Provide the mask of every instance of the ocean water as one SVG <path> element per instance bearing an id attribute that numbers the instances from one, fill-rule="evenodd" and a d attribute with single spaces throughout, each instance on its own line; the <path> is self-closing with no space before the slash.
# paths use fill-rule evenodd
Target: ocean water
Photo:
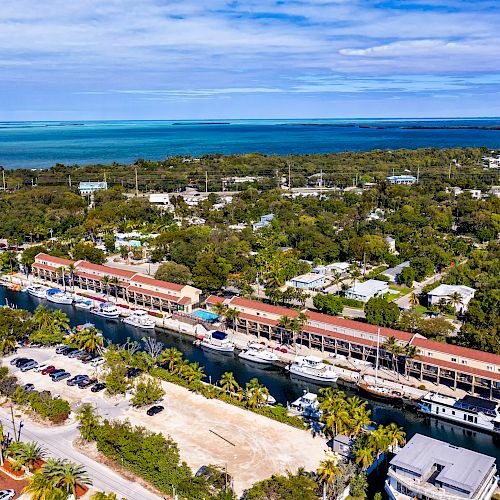
<path id="1" fill-rule="evenodd" d="M 0 165 L 9 168 L 46 168 L 58 163 L 84 165 L 88 164 L 117 162 L 127 164 L 141 158 L 156 160 L 175 155 L 191 155 L 196 157 L 204 154 L 217 153 L 227 154 L 259 152 L 267 154 L 302 154 L 401 148 L 483 146 L 500 150 L 500 118 L 470 119 L 383 119 L 286 120 L 133 121 L 31 122 L 0 122 Z"/>

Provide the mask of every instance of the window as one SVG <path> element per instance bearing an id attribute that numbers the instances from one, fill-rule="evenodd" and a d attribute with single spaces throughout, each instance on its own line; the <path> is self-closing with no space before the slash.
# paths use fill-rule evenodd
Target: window
<path id="1" fill-rule="evenodd" d="M 461 364 L 467 365 L 467 361 L 465 360 L 460 361 L 463 363 Z"/>
<path id="2" fill-rule="evenodd" d="M 457 360 L 457 358 L 452 357 L 451 360 L 452 362 L 456 362 Z"/>
<path id="3" fill-rule="evenodd" d="M 452 411 L 452 415 L 455 415 L 455 411 L 453 409 Z"/>

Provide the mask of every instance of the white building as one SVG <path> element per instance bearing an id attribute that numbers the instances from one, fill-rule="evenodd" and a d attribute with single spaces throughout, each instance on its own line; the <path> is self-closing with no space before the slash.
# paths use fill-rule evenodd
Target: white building
<path id="1" fill-rule="evenodd" d="M 107 182 L 103 181 L 104 182 L 80 182 L 79 185 L 79 190 L 81 195 L 89 195 L 95 193 L 96 191 L 103 190 L 107 190 L 108 187 Z"/>
<path id="2" fill-rule="evenodd" d="M 260 217 L 260 221 L 252 224 L 253 231 L 256 231 L 261 229 L 270 225 L 271 221 L 274 217 L 274 214 L 268 214 Z"/>
<path id="3" fill-rule="evenodd" d="M 323 287 L 325 280 L 325 275 L 320 273 L 311 272 L 293 278 L 286 283 L 288 287 L 289 286 L 302 289 L 317 289 Z"/>
<path id="4" fill-rule="evenodd" d="M 388 248 L 390 253 L 396 255 L 400 253 L 396 250 L 396 243 L 395 239 L 391 236 L 387 236 L 385 239 L 386 244 L 387 242 Z"/>
<path id="5" fill-rule="evenodd" d="M 349 288 L 346 292 L 346 298 L 354 299 L 359 300 L 363 302 L 368 302 L 369 299 L 373 297 L 383 296 L 385 294 L 389 292 L 389 286 L 386 282 L 378 280 L 371 279 L 364 282 L 357 283 Z"/>
<path id="6" fill-rule="evenodd" d="M 489 169 L 500 168 L 500 155 L 496 157 L 491 156 L 489 157 L 482 157 L 484 167 Z"/>
<path id="7" fill-rule="evenodd" d="M 403 185 L 412 185 L 416 183 L 417 181 L 416 177 L 409 175 L 396 175 L 392 176 L 386 177 L 386 181 L 392 184 Z"/>
<path id="8" fill-rule="evenodd" d="M 412 499 L 439 500 L 490 500 L 497 486 L 495 458 L 418 434 L 416 434 L 399 452 L 391 461 L 385 485 L 385 489 L 392 500 L 408 500 Z"/>
<path id="9" fill-rule="evenodd" d="M 492 186 L 489 192 L 491 196 L 498 198 L 500 198 L 500 186 Z"/>
<path id="10" fill-rule="evenodd" d="M 467 308 L 469 302 L 474 296 L 476 290 L 470 287 L 463 285 L 452 285 L 442 284 L 428 293 L 428 305 L 436 305 L 443 299 L 448 303 L 452 294 L 457 293 L 461 296 L 462 302 L 459 304 L 451 304 L 457 312 L 464 312 Z"/>

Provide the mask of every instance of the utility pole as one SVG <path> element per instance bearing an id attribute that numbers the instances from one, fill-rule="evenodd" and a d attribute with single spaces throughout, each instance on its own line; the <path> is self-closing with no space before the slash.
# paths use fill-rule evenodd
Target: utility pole
<path id="1" fill-rule="evenodd" d="M 416 183 L 418 184 L 419 180 L 419 166 L 417 169 L 417 179 Z"/>
<path id="2" fill-rule="evenodd" d="M 71 189 L 72 186 L 71 176 L 69 173 L 68 178 L 68 184 Z"/>
<path id="3" fill-rule="evenodd" d="M 205 171 L 205 193 L 208 194 L 208 173 L 209 172 Z"/>
<path id="4" fill-rule="evenodd" d="M 135 168 L 135 187 L 136 195 L 137 197 L 139 192 L 138 189 L 138 179 L 137 168 Z"/>
<path id="5" fill-rule="evenodd" d="M 5 192 L 6 188 L 6 183 L 5 174 L 5 170 L 2 169 L 2 173 L 3 185 L 3 189 Z"/>
<path id="6" fill-rule="evenodd" d="M 11 419 L 13 428 L 13 432 L 14 440 L 17 441 L 17 434 L 15 425 L 14 414 L 13 407 L 11 404 L 10 408 L 11 412 Z"/>
<path id="7" fill-rule="evenodd" d="M 291 175 L 291 164 L 289 161 L 288 166 L 288 182 L 289 190 L 293 189 L 292 188 Z"/>
<path id="8" fill-rule="evenodd" d="M 449 165 L 448 176 L 449 181 L 451 178 L 451 173 L 452 163 L 450 161 Z"/>

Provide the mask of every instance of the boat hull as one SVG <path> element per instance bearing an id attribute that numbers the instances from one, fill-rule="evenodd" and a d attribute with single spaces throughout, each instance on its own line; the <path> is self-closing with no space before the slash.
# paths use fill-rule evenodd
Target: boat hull
<path id="1" fill-rule="evenodd" d="M 73 300 L 73 298 L 69 296 L 70 297 L 56 297 L 48 295 L 47 298 L 48 301 L 53 303 L 62 304 L 66 304 L 68 305 L 72 304 Z"/>
<path id="2" fill-rule="evenodd" d="M 34 297 L 42 299 L 46 299 L 47 297 L 46 292 L 37 292 L 29 291 L 28 289 L 28 294 Z"/>
<path id="3" fill-rule="evenodd" d="M 199 342 L 200 347 L 214 351 L 226 354 L 230 354 L 234 352 L 234 345 L 228 346 L 220 346 L 209 343 L 202 340 Z"/>
<path id="4" fill-rule="evenodd" d="M 254 355 L 253 354 L 246 351 L 243 351 L 238 355 L 241 359 L 245 360 L 260 364 L 267 365 L 272 365 L 276 360 L 269 359 L 265 359 Z"/>
<path id="5" fill-rule="evenodd" d="M 334 373 L 331 377 L 322 377 L 316 374 L 312 373 L 305 372 L 301 370 L 297 370 L 292 364 L 288 369 L 289 373 L 295 376 L 306 380 L 310 380 L 316 382 L 320 384 L 328 385 L 335 384 L 338 379 L 338 375 Z"/>
<path id="6" fill-rule="evenodd" d="M 359 383 L 361 384 L 357 384 L 358 389 L 363 393 L 374 399 L 382 401 L 389 401 L 393 403 L 402 403 L 403 399 L 403 393 L 398 394 L 394 394 L 390 393 L 384 394 L 370 388 L 369 384 Z"/>
<path id="7" fill-rule="evenodd" d="M 142 329 L 152 329 L 156 328 L 154 323 L 149 323 L 145 324 L 136 322 L 127 318 L 123 319 L 123 323 L 128 325 L 131 326 Z"/>
<path id="8" fill-rule="evenodd" d="M 106 319 L 113 320 L 119 319 L 119 313 L 107 313 L 99 311 L 94 311 L 90 311 L 97 316 L 102 317 Z"/>

